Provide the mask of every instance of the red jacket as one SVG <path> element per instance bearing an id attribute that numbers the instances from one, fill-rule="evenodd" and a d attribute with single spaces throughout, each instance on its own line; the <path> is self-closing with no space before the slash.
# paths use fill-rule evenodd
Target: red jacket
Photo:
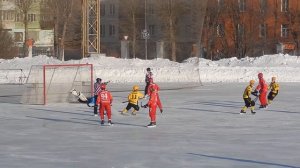
<path id="1" fill-rule="evenodd" d="M 157 84 L 153 83 L 151 83 L 148 88 L 148 92 L 147 92 L 150 96 L 151 92 L 156 91 L 157 93 L 160 89 L 160 88 Z"/>
<path id="2" fill-rule="evenodd" d="M 99 92 L 98 95 L 97 100 L 97 104 L 111 104 L 113 100 L 112 96 L 110 92 L 105 90 L 103 90 Z"/>
<path id="3" fill-rule="evenodd" d="M 260 78 L 259 81 L 259 83 L 257 87 L 256 86 L 256 90 L 260 92 L 260 93 L 265 92 L 269 91 L 268 90 L 268 85 L 263 78 Z"/>

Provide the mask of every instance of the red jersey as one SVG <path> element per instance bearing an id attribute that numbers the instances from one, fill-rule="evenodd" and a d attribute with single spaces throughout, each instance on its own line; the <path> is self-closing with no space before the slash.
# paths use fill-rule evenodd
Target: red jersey
<path id="1" fill-rule="evenodd" d="M 105 90 L 103 90 L 98 93 L 97 104 L 111 104 L 113 100 L 112 96 L 110 92 Z"/>
<path id="2" fill-rule="evenodd" d="M 259 81 L 259 83 L 257 87 L 256 86 L 256 91 L 257 89 L 260 93 L 263 92 L 267 92 L 268 90 L 268 85 L 263 78 L 260 78 Z"/>
<path id="3" fill-rule="evenodd" d="M 148 95 L 152 95 L 150 94 L 154 91 L 157 92 L 161 89 L 160 88 L 157 84 L 153 83 L 151 83 L 148 88 L 148 93 L 147 91 Z"/>

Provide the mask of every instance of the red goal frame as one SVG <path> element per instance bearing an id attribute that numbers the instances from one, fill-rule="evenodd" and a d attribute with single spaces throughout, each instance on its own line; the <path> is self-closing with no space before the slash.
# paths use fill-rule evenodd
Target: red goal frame
<path id="1" fill-rule="evenodd" d="M 43 65 L 43 104 L 46 105 L 47 101 L 46 103 L 47 98 L 46 89 L 46 69 L 49 67 L 81 67 L 86 66 L 90 67 L 90 72 L 92 73 L 90 73 L 91 89 L 91 96 L 93 96 L 94 89 L 93 86 L 93 64 L 50 64 L 46 65 Z"/>

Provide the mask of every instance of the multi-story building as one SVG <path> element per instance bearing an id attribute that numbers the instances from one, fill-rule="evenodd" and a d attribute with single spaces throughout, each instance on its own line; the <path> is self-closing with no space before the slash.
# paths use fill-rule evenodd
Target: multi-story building
<path id="1" fill-rule="evenodd" d="M 43 54 L 52 55 L 54 39 L 53 38 L 53 29 L 47 30 L 43 30 L 40 25 L 41 16 L 40 13 L 41 12 L 40 8 L 40 4 L 42 0 L 34 0 L 27 15 L 28 21 L 28 39 L 30 38 L 34 40 L 33 51 L 33 55 Z M 1 2 L 0 8 L 1 12 L 1 22 L 2 28 L 6 30 L 11 33 L 15 41 L 15 43 L 20 49 L 19 56 L 23 56 L 22 48 L 25 40 L 25 31 L 23 18 L 23 14 L 17 6 L 18 0 L 0 0 Z"/>
<path id="2" fill-rule="evenodd" d="M 240 58 L 247 56 L 260 56 L 266 54 L 284 53 L 299 54 L 300 26 L 300 0 L 209 0 L 207 6 L 205 22 L 203 27 L 201 45 L 203 57 L 213 59 L 236 56 Z M 120 56 L 120 42 L 123 38 L 124 34 L 122 30 L 122 25 L 124 21 L 122 10 L 127 7 L 122 0 L 101 0 L 101 41 L 102 51 L 106 52 L 110 55 Z M 148 39 L 148 52 L 149 58 L 155 58 L 156 54 L 155 44 L 159 41 L 163 41 L 166 32 L 163 32 L 163 24 L 160 19 L 157 7 L 158 0 L 142 0 L 137 2 L 141 11 L 146 8 L 145 13 L 139 12 L 137 20 L 140 27 L 138 28 L 141 32 L 146 27 L 150 33 L 150 39 Z M 183 57 L 189 57 L 193 50 L 192 46 L 199 41 L 194 35 L 197 29 L 191 30 L 190 28 L 194 26 L 193 10 L 188 10 L 178 19 L 179 27 L 176 39 L 178 44 L 178 55 Z M 137 57 L 143 58 L 143 51 L 145 40 L 139 37 L 138 41 L 141 51 Z M 183 1 L 189 8 L 193 8 L 195 1 Z M 146 23 L 144 26 L 145 16 L 146 12 Z M 180 2 L 181 0 L 171 1 L 174 2 Z"/>
<path id="3" fill-rule="evenodd" d="M 145 58 L 145 43 L 147 42 L 147 53 L 149 60 L 157 57 L 157 42 L 163 42 L 165 37 L 164 26 L 160 17 L 159 8 L 158 4 L 161 0 L 139 0 L 133 1 L 111 0 L 101 0 L 100 6 L 101 20 L 101 52 L 117 57 L 120 57 L 121 40 L 123 40 L 125 36 L 129 36 L 128 40 L 132 43 L 131 30 L 128 31 L 128 27 L 132 26 L 132 22 L 130 14 L 131 10 L 135 10 L 135 18 L 137 33 L 137 37 L 136 41 L 137 45 L 137 49 L 136 58 Z M 191 13 L 187 12 L 179 19 L 180 27 L 177 40 L 179 45 L 178 50 L 179 55 L 190 55 L 192 44 L 196 41 L 192 34 L 192 31 L 186 30 L 191 21 L 190 17 Z M 146 41 L 143 37 L 141 32 L 146 28 L 150 36 Z M 193 5 L 183 0 L 176 0 L 183 2 L 187 5 Z M 168 51 L 167 47 L 165 50 Z M 132 52 L 130 55 L 132 56 Z"/>
<path id="4" fill-rule="evenodd" d="M 207 22 L 204 27 L 203 45 L 207 51 L 207 58 L 216 59 L 232 56 L 242 57 L 247 56 L 258 56 L 266 54 L 285 53 L 295 54 L 299 51 L 300 29 L 300 0 L 214 0 L 209 1 L 206 19 Z"/>

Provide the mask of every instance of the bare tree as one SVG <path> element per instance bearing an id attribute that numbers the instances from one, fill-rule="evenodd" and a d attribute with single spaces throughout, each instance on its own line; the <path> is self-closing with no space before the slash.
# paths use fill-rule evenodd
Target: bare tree
<path id="1" fill-rule="evenodd" d="M 48 10 L 50 10 L 46 12 L 50 14 L 53 16 L 54 36 L 54 47 L 56 57 L 64 62 L 64 51 L 66 36 L 69 22 L 70 23 L 72 15 L 72 12 L 74 4 L 74 0 L 45 0 L 44 5 L 48 5 Z"/>
<path id="2" fill-rule="evenodd" d="M 158 10 L 159 16 L 162 22 L 164 30 L 165 38 L 166 41 L 169 42 L 171 50 L 171 60 L 176 62 L 177 58 L 176 54 L 177 50 L 177 43 L 178 31 L 180 22 L 179 21 L 180 17 L 186 13 L 188 8 L 188 7 L 184 1 L 178 0 L 165 0 L 161 1 L 158 1 L 157 6 L 158 4 Z"/>
<path id="3" fill-rule="evenodd" d="M 25 33 L 25 40 L 23 46 L 24 52 L 24 56 L 28 56 L 28 49 L 26 43 L 28 39 L 28 27 L 29 21 L 28 16 L 29 12 L 31 9 L 33 5 L 33 0 L 16 0 L 15 3 L 16 6 L 20 13 L 21 14 L 23 15 L 23 20 L 22 20 L 24 25 Z"/>
<path id="4" fill-rule="evenodd" d="M 2 12 L 0 12 L 0 45 L 0 58 L 5 58 L 3 59 L 12 58 L 17 54 L 13 52 L 15 51 L 16 52 L 14 45 L 14 42 L 12 37 L 10 33 L 3 29 L 3 21 Z M 0 9 L 2 9 L 3 2 L 1 0 L 0 3 Z"/>
<path id="5" fill-rule="evenodd" d="M 198 47 L 197 51 L 196 56 L 200 57 L 200 46 L 202 38 L 203 27 L 206 14 L 207 8 L 207 1 L 209 0 L 200 0 L 202 1 L 196 0 L 192 0 L 190 4 L 191 5 L 190 8 L 192 20 L 191 30 L 193 33 L 193 41 L 198 44 Z"/>
<path id="6" fill-rule="evenodd" d="M 130 39 L 132 48 L 132 54 L 133 58 L 136 58 L 136 55 L 139 49 L 138 43 L 137 40 L 140 36 L 139 31 L 140 31 L 141 23 L 142 10 L 140 0 L 125 0 L 127 1 L 122 1 L 122 6 L 124 7 L 120 9 L 122 9 L 121 14 L 122 19 L 120 28 L 123 35 L 128 35 Z"/>
<path id="7" fill-rule="evenodd" d="M 239 58 L 240 58 L 244 57 L 246 52 L 247 46 L 246 39 L 247 41 L 246 34 L 246 28 L 245 24 L 242 19 L 239 3 L 235 3 L 237 2 L 234 0 L 228 0 L 227 3 L 227 10 L 228 16 L 231 21 L 232 24 L 231 27 L 232 32 L 231 37 L 232 42 L 233 40 L 234 46 L 234 54 Z"/>
<path id="8" fill-rule="evenodd" d="M 209 2 L 208 1 L 207 13 L 205 18 L 204 27 L 205 36 L 206 36 L 204 43 L 205 43 L 207 48 L 206 48 L 208 52 L 208 56 L 211 60 L 215 59 L 214 57 L 215 53 L 215 49 L 217 41 L 218 34 L 217 29 L 221 24 L 222 19 L 220 19 L 221 10 L 222 11 L 224 10 L 223 6 L 216 6 L 215 3 Z"/>

